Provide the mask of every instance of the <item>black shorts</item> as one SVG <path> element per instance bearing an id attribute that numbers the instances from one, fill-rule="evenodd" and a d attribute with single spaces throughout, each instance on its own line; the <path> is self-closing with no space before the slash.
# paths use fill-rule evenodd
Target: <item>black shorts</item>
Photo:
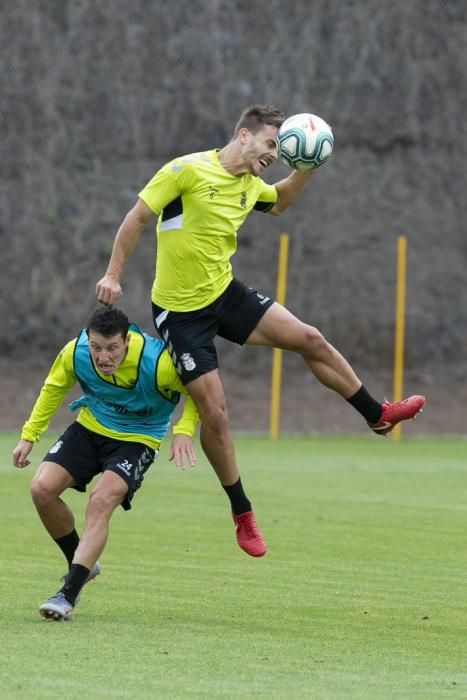
<path id="1" fill-rule="evenodd" d="M 273 304 L 274 300 L 245 285 L 234 278 L 227 288 L 214 302 L 200 309 L 186 312 L 168 311 L 152 303 L 154 324 L 160 336 L 165 342 L 183 384 L 187 384 L 197 378 L 218 367 L 217 352 L 213 341 L 216 335 L 240 345 L 244 344 L 268 308 Z"/>
<path id="2" fill-rule="evenodd" d="M 75 421 L 65 431 L 44 457 L 44 461 L 53 462 L 60 465 L 68 472 L 75 482 L 74 488 L 81 492 L 85 492 L 87 486 L 96 475 L 108 470 L 117 474 L 128 484 L 128 491 L 121 504 L 124 510 L 129 510 L 134 493 L 141 485 L 145 474 L 157 455 L 156 451 L 141 443 L 119 441 L 94 433 Z"/>

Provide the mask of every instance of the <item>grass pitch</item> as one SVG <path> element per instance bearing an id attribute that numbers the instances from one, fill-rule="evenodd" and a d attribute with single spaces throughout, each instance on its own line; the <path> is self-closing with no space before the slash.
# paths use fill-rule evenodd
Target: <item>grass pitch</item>
<path id="1" fill-rule="evenodd" d="M 398 444 L 370 435 L 367 439 L 289 438 L 272 443 L 265 439 L 239 438 L 236 442 L 242 477 L 269 547 L 264 559 L 251 559 L 236 546 L 227 500 L 199 448 L 196 468 L 180 473 L 167 459 L 167 445 L 152 467 L 130 513 L 119 510 L 113 518 L 101 576 L 86 587 L 71 623 L 44 622 L 36 607 L 59 588 L 59 579 L 65 570 L 63 557 L 46 535 L 30 502 L 27 484 L 53 436 L 46 437 L 33 449 L 34 464 L 22 472 L 10 466 L 16 434 L 0 437 L 0 468 L 2 511 L 0 590 L 1 641 L 0 686 L 4 698 L 129 698 L 184 699 L 251 698 L 301 700 L 308 698 L 467 698 L 466 551 L 465 543 L 467 442 L 460 440 L 404 440 Z M 75 512 L 80 529 L 87 497 L 69 491 L 65 498 Z"/>

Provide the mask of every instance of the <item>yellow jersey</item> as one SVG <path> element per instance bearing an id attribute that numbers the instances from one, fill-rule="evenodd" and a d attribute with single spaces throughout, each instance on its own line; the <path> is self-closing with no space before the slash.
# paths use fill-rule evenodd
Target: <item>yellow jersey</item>
<path id="1" fill-rule="evenodd" d="M 218 149 L 177 158 L 164 165 L 140 192 L 139 197 L 158 217 L 156 230 L 157 246 L 156 273 L 151 295 L 151 299 L 157 306 L 174 311 L 191 311 L 205 307 L 220 296 L 232 280 L 231 256 L 235 253 L 237 245 L 237 231 L 253 208 L 264 212 L 271 209 L 277 199 L 277 191 L 274 185 L 270 185 L 251 173 L 233 177 L 219 162 Z"/>
<path id="2" fill-rule="evenodd" d="M 44 383 L 30 416 L 22 428 L 21 439 L 32 442 L 38 441 L 40 436 L 48 427 L 51 419 L 61 404 L 65 396 L 78 380 L 74 366 L 74 355 L 77 338 L 67 343 L 55 360 Z M 161 353 L 157 366 L 157 375 L 153 381 L 162 395 L 170 399 L 172 391 L 186 395 L 182 415 L 173 429 L 173 434 L 185 434 L 191 436 L 195 434 L 199 419 L 197 408 L 177 374 L 168 352 L 165 348 Z M 121 441 L 140 442 L 155 450 L 159 449 L 160 441 L 145 433 L 122 432 L 109 428 L 97 419 L 88 407 L 84 406 L 80 409 L 76 421 L 91 431 L 110 438 Z M 138 372 L 138 365 L 143 339 L 135 334 L 131 334 L 130 347 L 127 356 L 111 378 L 105 377 L 95 370 L 102 380 L 120 387 L 131 389 L 134 385 Z"/>

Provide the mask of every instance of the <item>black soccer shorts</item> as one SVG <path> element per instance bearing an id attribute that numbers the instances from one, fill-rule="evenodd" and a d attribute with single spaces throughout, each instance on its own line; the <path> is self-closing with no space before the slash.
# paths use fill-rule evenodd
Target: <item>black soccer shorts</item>
<path id="1" fill-rule="evenodd" d="M 217 368 L 218 362 L 214 339 L 216 335 L 235 343 L 243 345 L 274 300 L 245 285 L 234 278 L 227 288 L 214 302 L 200 309 L 186 312 L 168 311 L 152 303 L 154 325 L 164 341 L 183 384 L 185 385 L 197 378 Z"/>
<path id="2" fill-rule="evenodd" d="M 135 492 L 141 487 L 145 474 L 157 455 L 155 451 L 142 443 L 121 441 L 106 437 L 89 430 L 75 421 L 65 431 L 44 457 L 44 461 L 53 462 L 60 465 L 68 472 L 75 482 L 74 488 L 78 491 L 85 492 L 87 486 L 96 475 L 108 470 L 117 474 L 128 484 L 128 491 L 121 504 L 124 510 L 129 510 Z"/>

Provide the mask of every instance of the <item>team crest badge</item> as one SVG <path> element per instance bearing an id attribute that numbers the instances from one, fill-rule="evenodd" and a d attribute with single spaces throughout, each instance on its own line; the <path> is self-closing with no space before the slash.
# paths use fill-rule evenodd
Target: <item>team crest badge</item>
<path id="1" fill-rule="evenodd" d="M 196 368 L 196 364 L 190 353 L 183 353 L 180 358 L 181 361 L 186 371 L 191 371 Z"/>

